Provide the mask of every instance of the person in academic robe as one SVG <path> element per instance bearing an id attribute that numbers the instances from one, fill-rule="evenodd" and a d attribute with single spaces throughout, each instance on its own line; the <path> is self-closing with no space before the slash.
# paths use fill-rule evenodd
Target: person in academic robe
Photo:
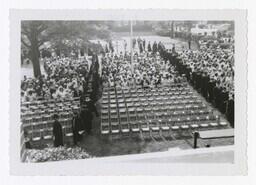
<path id="1" fill-rule="evenodd" d="M 73 138 L 74 145 L 78 145 L 77 144 L 80 140 L 79 129 L 79 125 L 80 127 L 82 123 L 81 120 L 82 122 L 80 114 L 81 113 L 75 112 L 74 115 L 72 122 L 72 126 Z"/>
<path id="2" fill-rule="evenodd" d="M 58 122 L 58 117 L 60 117 L 56 114 L 52 117 L 54 118 L 53 129 L 54 143 L 54 147 L 64 146 L 63 145 L 63 136 L 62 127 L 59 121 Z"/>
<path id="3" fill-rule="evenodd" d="M 214 100 L 214 92 L 213 92 L 215 85 L 215 81 L 212 79 L 211 79 L 208 84 L 207 89 L 208 89 L 208 93 L 209 97 L 208 95 L 208 100 L 211 104 Z"/>

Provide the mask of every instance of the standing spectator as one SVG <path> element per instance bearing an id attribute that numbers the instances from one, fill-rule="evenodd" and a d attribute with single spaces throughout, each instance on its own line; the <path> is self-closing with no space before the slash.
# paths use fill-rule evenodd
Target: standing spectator
<path id="1" fill-rule="evenodd" d="M 150 41 L 148 43 L 148 49 L 147 47 L 148 52 L 151 52 L 152 51 Z"/>
<path id="2" fill-rule="evenodd" d="M 127 47 L 127 43 L 125 39 L 124 41 L 124 53 L 126 53 Z"/>
<path id="3" fill-rule="evenodd" d="M 153 45 L 153 53 L 155 54 L 156 53 L 158 49 L 156 41 L 155 41 Z"/>
<path id="4" fill-rule="evenodd" d="M 146 44 L 146 40 L 144 38 L 143 40 L 143 50 L 145 51 Z"/>

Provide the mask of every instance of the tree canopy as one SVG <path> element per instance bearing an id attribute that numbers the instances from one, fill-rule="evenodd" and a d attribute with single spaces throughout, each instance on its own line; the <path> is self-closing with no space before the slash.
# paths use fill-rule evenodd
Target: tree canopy
<path id="1" fill-rule="evenodd" d="M 50 49 L 58 53 L 61 51 L 68 53 L 73 50 L 81 49 L 85 49 L 90 47 L 90 45 L 96 45 L 89 42 L 90 39 L 109 39 L 110 33 L 109 28 L 109 24 L 103 21 L 21 21 L 21 34 L 22 50 L 25 48 L 27 52 L 27 57 L 32 61 L 34 72 L 34 76 L 36 77 L 41 75 L 40 66 L 39 62 L 40 52 L 44 47 L 46 42 Z"/>

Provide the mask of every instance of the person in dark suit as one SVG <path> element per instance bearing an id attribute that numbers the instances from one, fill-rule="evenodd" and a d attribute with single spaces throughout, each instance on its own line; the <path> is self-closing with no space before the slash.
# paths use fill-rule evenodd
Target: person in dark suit
<path id="1" fill-rule="evenodd" d="M 54 121 L 53 125 L 53 129 L 54 143 L 54 147 L 64 146 L 63 145 L 63 136 L 62 127 L 58 120 L 59 117 L 56 113 L 53 117 Z"/>

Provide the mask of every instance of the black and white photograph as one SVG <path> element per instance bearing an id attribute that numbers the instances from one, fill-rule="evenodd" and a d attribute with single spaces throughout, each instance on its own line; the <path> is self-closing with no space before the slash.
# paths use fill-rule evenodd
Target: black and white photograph
<path id="1" fill-rule="evenodd" d="M 234 144 L 234 61 L 234 21 L 228 21 L 95 21 L 21 21 L 21 150 L 21 160 L 25 162 L 45 162 L 59 160 L 84 159 L 88 158 L 167 151 L 190 150 L 225 146 L 223 155 L 216 154 L 216 161 L 233 163 L 234 155 L 225 149 Z M 192 156 L 191 160 L 198 160 Z"/>
<path id="2" fill-rule="evenodd" d="M 40 18 L 40 13 L 12 11 L 11 39 L 15 40 L 16 53 L 11 59 L 16 63 L 11 65 L 11 81 L 17 90 L 13 91 L 11 101 L 16 103 L 10 113 L 16 123 L 16 135 L 11 140 L 17 147 L 11 146 L 11 154 L 20 156 L 17 162 L 26 169 L 31 166 L 40 168 L 41 164 L 54 167 L 65 165 L 60 169 L 71 170 L 68 165 L 89 165 L 101 168 L 101 174 L 111 174 L 111 164 L 121 165 L 126 171 L 133 165 L 149 165 L 143 173 L 151 174 L 149 166 L 181 165 L 188 166 L 192 164 L 234 167 L 239 171 L 238 164 L 243 165 L 244 142 L 245 133 L 241 128 L 244 123 L 243 105 L 236 103 L 243 101 L 243 94 L 238 93 L 243 90 L 243 72 L 238 72 L 238 68 L 242 69 L 245 49 L 243 29 L 237 30 L 238 26 L 246 28 L 237 17 L 243 13 L 234 11 L 228 12 L 222 11 L 221 16 L 213 16 L 219 12 L 210 11 L 209 18 L 187 12 L 183 19 L 171 15 L 185 15 L 186 11 L 170 11 L 162 12 L 147 11 L 136 14 L 137 11 L 108 11 L 112 14 L 96 10 L 92 11 L 96 16 L 85 10 L 78 13 L 68 14 L 63 18 L 51 16 L 54 11 L 47 12 Z M 217 166 L 208 170 L 195 170 L 173 166 L 169 173 L 178 174 L 181 169 L 193 174 L 212 174 L 217 173 Z M 113 165 L 113 171 L 129 174 L 119 170 Z M 91 170 L 86 166 L 86 170 L 96 174 L 98 170 Z M 87 12 L 89 19 L 79 15 Z M 159 170 L 157 174 L 168 174 Z M 140 174 L 134 169 L 133 174 Z M 124 165 L 131 165 L 127 169 Z M 69 174 L 64 171 L 60 174 Z"/>

